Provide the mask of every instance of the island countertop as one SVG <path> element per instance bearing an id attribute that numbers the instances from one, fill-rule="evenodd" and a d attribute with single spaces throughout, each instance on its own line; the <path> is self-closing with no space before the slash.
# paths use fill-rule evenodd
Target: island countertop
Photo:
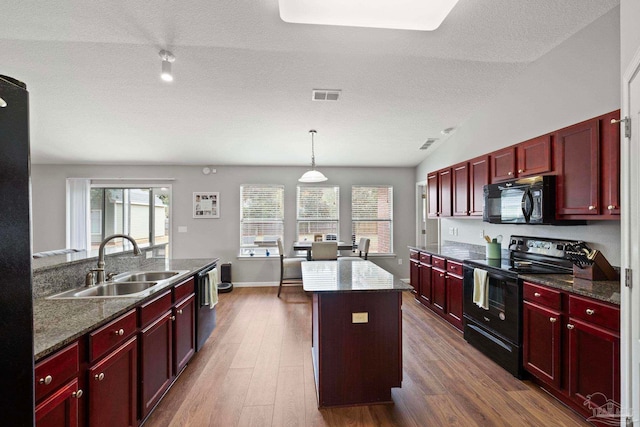
<path id="1" fill-rule="evenodd" d="M 379 291 L 408 291 L 414 288 L 398 279 L 392 274 L 370 261 L 363 260 L 346 262 L 336 261 L 314 261 L 302 262 L 303 290 L 311 292 L 348 292 Z"/>

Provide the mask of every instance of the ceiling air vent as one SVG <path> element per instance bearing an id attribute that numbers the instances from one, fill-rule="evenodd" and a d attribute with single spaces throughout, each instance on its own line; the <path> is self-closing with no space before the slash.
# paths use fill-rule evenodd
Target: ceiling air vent
<path id="1" fill-rule="evenodd" d="M 312 101 L 337 101 L 341 93 L 341 90 L 325 89 L 312 89 Z"/>
<path id="2" fill-rule="evenodd" d="M 436 140 L 437 142 L 437 138 L 429 138 L 420 148 L 420 150 L 425 150 L 429 148 Z"/>

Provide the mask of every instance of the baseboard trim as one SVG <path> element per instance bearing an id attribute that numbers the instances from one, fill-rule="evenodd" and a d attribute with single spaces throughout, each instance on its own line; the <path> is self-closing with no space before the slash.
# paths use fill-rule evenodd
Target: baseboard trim
<path id="1" fill-rule="evenodd" d="M 235 282 L 233 283 L 234 287 L 276 287 L 280 284 L 277 282 Z"/>

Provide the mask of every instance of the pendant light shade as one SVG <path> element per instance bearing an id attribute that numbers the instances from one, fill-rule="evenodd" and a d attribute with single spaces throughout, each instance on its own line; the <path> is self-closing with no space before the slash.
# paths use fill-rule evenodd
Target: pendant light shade
<path id="1" fill-rule="evenodd" d="M 302 176 L 298 181 L 305 183 L 314 183 L 327 181 L 328 178 L 323 174 L 315 169 L 314 139 L 314 135 L 316 134 L 316 130 L 313 129 L 308 132 L 311 134 L 312 146 L 312 155 L 311 170 L 305 172 Z"/>

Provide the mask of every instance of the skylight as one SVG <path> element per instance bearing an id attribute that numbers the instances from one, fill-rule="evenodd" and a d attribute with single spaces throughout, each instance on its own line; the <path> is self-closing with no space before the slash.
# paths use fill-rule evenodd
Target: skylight
<path id="1" fill-rule="evenodd" d="M 292 23 L 349 26 L 428 31 L 437 29 L 459 0 L 279 0 L 280 17 L 284 22 Z"/>

